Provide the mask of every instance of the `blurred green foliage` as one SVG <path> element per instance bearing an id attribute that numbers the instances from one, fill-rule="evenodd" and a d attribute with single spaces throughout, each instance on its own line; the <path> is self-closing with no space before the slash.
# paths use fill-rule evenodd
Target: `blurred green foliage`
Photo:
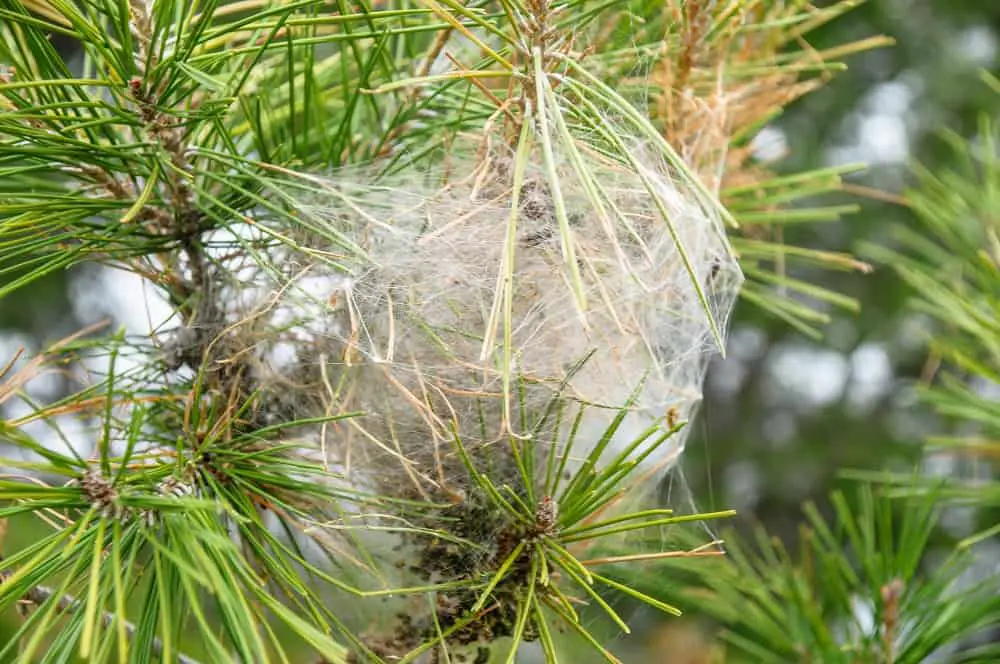
<path id="1" fill-rule="evenodd" d="M 823 344 L 849 360 L 849 354 L 868 343 L 876 344 L 888 354 L 892 372 L 891 388 L 861 409 L 852 406 L 850 380 L 836 398 L 816 409 L 800 409 L 789 403 L 776 403 L 770 373 L 777 349 L 792 344 L 816 348 L 799 334 L 743 302 L 738 307 L 732 329 L 754 328 L 753 348 L 713 367 L 696 439 L 691 441 L 686 456 L 687 477 L 701 507 L 736 506 L 747 521 L 758 520 L 787 539 L 796 533 L 801 502 L 810 498 L 819 502 L 836 484 L 843 468 L 910 470 L 921 458 L 921 438 L 949 426 L 916 402 L 912 387 L 928 361 L 925 344 L 934 325 L 905 308 L 911 291 L 888 266 L 876 264 L 873 274 L 813 273 L 798 275 L 859 299 L 861 314 L 836 313 Z M 792 172 L 829 163 L 845 145 L 860 150 L 852 161 L 877 154 L 861 127 L 866 116 L 887 112 L 905 124 L 908 157 L 904 162 L 871 163 L 865 172 L 846 177 L 848 183 L 898 195 L 912 180 L 910 164 L 916 162 L 933 171 L 950 167 L 957 157 L 937 134 L 947 128 L 967 138 L 976 132 L 980 114 L 997 115 L 1000 98 L 981 82 L 981 70 L 1000 72 L 1000 3 L 971 0 L 872 0 L 812 33 L 811 40 L 818 49 L 879 33 L 894 38 L 896 45 L 854 55 L 828 85 L 798 101 L 774 122 L 786 135 L 789 156 L 777 164 L 779 171 Z M 836 202 L 860 202 L 863 210 L 834 224 L 788 225 L 785 239 L 790 243 L 852 253 L 863 243 L 893 244 L 892 227 L 913 224 L 912 213 L 896 202 L 852 194 L 837 194 Z M 728 382 L 733 365 L 742 378 L 736 390 L 720 389 L 719 382 Z M 752 488 L 742 498 L 733 478 L 750 475 Z M 807 377 L 819 367 L 807 361 L 798 369 Z"/>

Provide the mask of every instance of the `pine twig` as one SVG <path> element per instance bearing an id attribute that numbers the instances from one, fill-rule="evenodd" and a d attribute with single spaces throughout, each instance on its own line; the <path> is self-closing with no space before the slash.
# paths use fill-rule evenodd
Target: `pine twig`
<path id="1" fill-rule="evenodd" d="M 36 605 L 40 605 L 48 600 L 57 592 L 53 589 L 39 585 L 29 589 L 25 594 L 22 601 L 29 602 Z M 117 620 L 122 620 L 129 640 L 133 640 L 137 628 L 131 622 L 119 618 L 115 613 L 104 611 L 102 615 L 102 623 L 107 627 Z M 81 607 L 81 601 L 71 595 L 65 594 L 58 601 L 58 609 L 64 612 L 73 613 Z M 160 639 L 154 638 L 152 644 L 152 654 L 159 659 L 163 653 L 163 645 Z M 201 664 L 196 660 L 179 652 L 176 659 L 179 664 Z M 0 585 L 10 577 L 10 573 L 0 573 Z"/>

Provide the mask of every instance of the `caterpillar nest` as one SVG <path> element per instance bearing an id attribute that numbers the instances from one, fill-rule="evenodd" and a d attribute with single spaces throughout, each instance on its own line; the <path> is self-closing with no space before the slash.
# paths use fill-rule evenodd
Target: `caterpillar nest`
<path id="1" fill-rule="evenodd" d="M 630 409 L 601 458 L 612 459 L 652 426 L 668 427 L 689 417 L 699 400 L 706 363 L 731 311 L 742 277 L 715 212 L 660 163 L 635 148 L 643 173 L 588 152 L 589 168 L 600 188 L 598 203 L 568 161 L 560 163 L 555 180 L 529 161 L 512 215 L 513 156 L 493 149 L 465 163 L 452 159 L 445 170 L 375 179 L 362 172 L 343 171 L 328 179 L 308 178 L 310 193 L 292 193 L 302 224 L 255 278 L 254 289 L 243 288 L 245 318 L 272 331 L 270 344 L 260 344 L 257 383 L 264 386 L 271 420 L 363 412 L 323 429 L 322 453 L 356 484 L 378 488 L 407 486 L 420 497 L 449 490 L 449 476 L 460 470 L 453 439 L 481 455 L 503 454 L 508 436 L 531 437 L 541 445 L 566 445 L 576 409 L 583 409 L 574 436 L 569 473 L 592 451 L 621 407 Z M 630 455 L 654 473 L 673 464 L 684 446 L 683 430 L 651 454 L 640 445 Z M 567 413 L 560 418 L 551 415 L 555 399 Z M 558 195 L 566 214 L 557 213 Z"/>

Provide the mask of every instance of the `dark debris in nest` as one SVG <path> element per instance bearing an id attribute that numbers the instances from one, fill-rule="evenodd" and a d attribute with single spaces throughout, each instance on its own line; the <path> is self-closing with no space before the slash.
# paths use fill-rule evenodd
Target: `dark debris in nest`
<path id="1" fill-rule="evenodd" d="M 402 656 L 452 630 L 444 647 L 433 648 L 427 663 L 436 664 L 446 647 L 452 660 L 477 664 L 489 661 L 491 647 L 496 641 L 514 636 L 517 628 L 519 606 L 529 584 L 535 548 L 529 544 L 541 535 L 549 534 L 554 526 L 554 509 L 551 500 L 543 500 L 540 506 L 537 523 L 532 526 L 513 522 L 463 473 L 463 486 L 453 486 L 434 497 L 453 503 L 436 511 L 415 516 L 411 519 L 416 527 L 447 532 L 453 538 L 481 545 L 471 546 L 444 539 L 415 534 L 406 536 L 399 548 L 409 554 L 398 566 L 427 584 L 464 580 L 480 582 L 480 587 L 437 591 L 434 604 L 434 615 L 403 611 L 396 615 L 394 629 L 389 633 L 369 635 L 364 641 L 370 652 L 385 661 Z M 470 620 L 471 613 L 482 592 L 481 583 L 492 578 L 519 544 L 529 542 L 492 592 L 484 607 Z M 520 478 L 513 461 L 500 471 L 509 486 L 519 486 Z M 537 625 L 529 619 L 520 638 L 526 642 L 538 639 Z M 348 662 L 363 662 L 363 657 L 353 653 Z M 456 659 L 456 652 L 471 653 L 466 660 Z M 455 488 L 465 498 L 454 503 Z"/>

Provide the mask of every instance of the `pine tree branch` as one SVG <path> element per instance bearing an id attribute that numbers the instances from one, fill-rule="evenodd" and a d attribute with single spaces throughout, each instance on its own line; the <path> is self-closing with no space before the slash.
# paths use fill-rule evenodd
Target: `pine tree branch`
<path id="1" fill-rule="evenodd" d="M 30 588 L 21 600 L 36 605 L 41 605 L 57 594 L 56 590 L 40 585 Z M 118 617 L 115 613 L 104 611 L 101 618 L 103 625 L 107 627 L 118 621 L 122 622 L 129 640 L 134 640 L 137 629 L 134 624 Z M 68 594 L 63 594 L 58 601 L 58 610 L 69 614 L 75 612 L 83 606 L 80 600 Z M 159 638 L 153 638 L 151 648 L 152 655 L 158 658 L 163 655 L 163 644 Z M 179 664 L 200 664 L 198 660 L 178 652 L 176 659 Z M 11 573 L 0 573 L 0 584 L 9 579 Z"/>

